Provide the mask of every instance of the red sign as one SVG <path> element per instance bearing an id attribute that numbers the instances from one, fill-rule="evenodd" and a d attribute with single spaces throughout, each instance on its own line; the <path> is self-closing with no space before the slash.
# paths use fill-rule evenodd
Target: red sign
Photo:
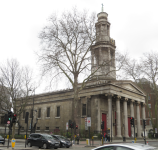
<path id="1" fill-rule="evenodd" d="M 10 124 L 10 121 L 7 121 L 7 124 Z"/>

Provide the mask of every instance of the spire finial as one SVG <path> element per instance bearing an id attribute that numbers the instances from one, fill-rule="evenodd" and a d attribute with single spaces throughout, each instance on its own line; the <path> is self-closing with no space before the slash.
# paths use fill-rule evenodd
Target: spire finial
<path id="1" fill-rule="evenodd" d="M 104 11 L 103 8 L 104 5 L 102 3 L 102 11 L 101 9 L 102 13 Z"/>

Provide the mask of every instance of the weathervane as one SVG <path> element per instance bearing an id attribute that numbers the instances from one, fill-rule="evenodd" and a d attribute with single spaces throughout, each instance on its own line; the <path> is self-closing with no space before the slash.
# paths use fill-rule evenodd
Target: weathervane
<path id="1" fill-rule="evenodd" d="M 102 3 L 102 13 L 103 11 L 103 7 L 104 5 Z"/>

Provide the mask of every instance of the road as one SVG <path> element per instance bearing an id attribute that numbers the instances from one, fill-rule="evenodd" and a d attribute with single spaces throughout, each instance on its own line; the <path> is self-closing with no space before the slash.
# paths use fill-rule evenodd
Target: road
<path id="1" fill-rule="evenodd" d="M 39 148 L 34 146 L 30 147 L 27 147 L 27 145 L 25 149 L 25 145 L 24 141 L 20 141 L 22 142 L 17 142 L 15 146 L 14 150 L 25 150 L 23 149 L 28 150 L 30 149 L 35 150 L 33 149 L 42 150 L 46 150 L 44 149 L 39 149 Z M 76 144 L 69 148 L 57 148 L 60 150 L 69 150 L 67 149 L 73 150 L 71 149 L 78 150 L 90 150 L 94 147 L 85 147 L 85 144 L 81 143 L 83 144 L 77 145 Z M 0 145 L 0 150 L 9 150 L 13 149 L 11 147 L 11 143 L 10 142 L 10 146 L 8 149 L 7 147 L 7 143 L 3 146 L 4 145 Z M 150 145 L 158 148 L 158 141 L 150 141 L 148 142 L 149 144 Z M 99 146 L 99 140 L 98 143 L 96 141 L 95 146 Z M 136 142 L 139 143 L 143 143 L 144 145 L 144 142 Z"/>

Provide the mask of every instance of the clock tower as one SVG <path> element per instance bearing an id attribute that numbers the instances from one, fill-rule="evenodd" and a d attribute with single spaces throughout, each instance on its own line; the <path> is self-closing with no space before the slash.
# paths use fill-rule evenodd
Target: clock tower
<path id="1" fill-rule="evenodd" d="M 106 12 L 102 12 L 97 15 L 98 19 L 98 21 L 95 25 L 96 29 L 96 43 L 91 47 L 92 65 L 91 72 L 94 73 L 93 81 L 94 79 L 101 80 L 116 80 L 115 61 L 115 50 L 116 46 L 115 45 L 115 41 L 111 38 L 110 37 L 110 24 L 108 20 L 108 15 Z"/>

